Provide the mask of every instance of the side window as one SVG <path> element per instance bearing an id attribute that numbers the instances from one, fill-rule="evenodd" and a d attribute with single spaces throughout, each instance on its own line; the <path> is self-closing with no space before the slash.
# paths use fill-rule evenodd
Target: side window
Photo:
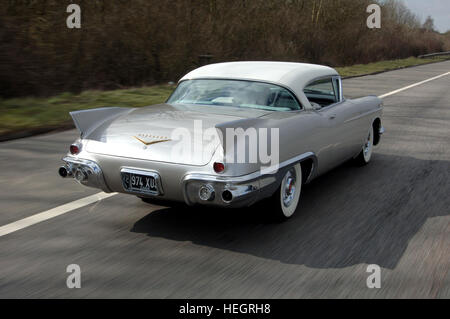
<path id="1" fill-rule="evenodd" d="M 338 102 L 340 99 L 339 84 L 339 80 L 334 78 L 326 78 L 314 82 L 305 87 L 304 92 L 311 104 L 317 104 L 321 107 L 325 107 L 334 103 Z"/>

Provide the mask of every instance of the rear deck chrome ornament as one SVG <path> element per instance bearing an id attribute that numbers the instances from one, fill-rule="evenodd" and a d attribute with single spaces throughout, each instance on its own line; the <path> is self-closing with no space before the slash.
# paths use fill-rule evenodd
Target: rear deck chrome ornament
<path id="1" fill-rule="evenodd" d="M 132 136 L 140 142 L 144 144 L 146 146 L 163 142 L 171 141 L 171 139 L 162 139 L 158 140 L 146 141 L 136 136 Z"/>

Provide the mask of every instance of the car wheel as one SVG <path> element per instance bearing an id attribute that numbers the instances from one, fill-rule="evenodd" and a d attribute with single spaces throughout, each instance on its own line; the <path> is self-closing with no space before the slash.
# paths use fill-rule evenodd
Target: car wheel
<path id="1" fill-rule="evenodd" d="M 355 159 L 356 164 L 360 165 L 361 166 L 368 164 L 372 156 L 373 149 L 374 133 L 373 124 L 370 128 L 361 151 Z"/>
<path id="2" fill-rule="evenodd" d="M 278 220 L 285 220 L 291 217 L 295 212 L 299 202 L 301 192 L 302 182 L 302 172 L 300 164 L 296 164 L 287 170 L 287 171 L 284 175 L 280 186 L 273 196 L 272 199 L 272 203 L 274 210 L 274 217 Z"/>

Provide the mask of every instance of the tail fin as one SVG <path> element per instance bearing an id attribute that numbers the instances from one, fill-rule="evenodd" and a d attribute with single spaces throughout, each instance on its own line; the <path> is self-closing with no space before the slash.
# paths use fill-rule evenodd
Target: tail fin
<path id="1" fill-rule="evenodd" d="M 128 113 L 135 109 L 132 108 L 114 107 L 105 107 L 99 108 L 69 112 L 72 118 L 75 125 L 80 132 L 81 138 L 85 138 L 100 125 L 119 116 L 119 115 Z"/>

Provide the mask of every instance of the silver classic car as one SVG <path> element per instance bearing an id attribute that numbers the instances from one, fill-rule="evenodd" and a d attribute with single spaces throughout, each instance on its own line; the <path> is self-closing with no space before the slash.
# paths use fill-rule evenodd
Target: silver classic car
<path id="1" fill-rule="evenodd" d="M 246 207 L 264 199 L 270 203 L 274 216 L 284 219 L 291 217 L 299 204 L 302 185 L 351 158 L 359 165 L 367 164 L 371 158 L 373 146 L 378 144 L 382 133 L 382 102 L 376 95 L 350 100 L 343 97 L 341 76 L 331 67 L 310 64 L 279 62 L 232 62 L 207 65 L 194 70 L 183 77 L 166 103 L 140 108 L 110 107 L 71 112 L 73 120 L 80 133 L 80 138 L 73 143 L 58 172 L 64 178 L 72 177 L 79 183 L 108 192 L 117 192 L 135 195 L 146 202 L 168 204 L 180 202 L 190 205 L 207 205 L 223 207 Z"/>

